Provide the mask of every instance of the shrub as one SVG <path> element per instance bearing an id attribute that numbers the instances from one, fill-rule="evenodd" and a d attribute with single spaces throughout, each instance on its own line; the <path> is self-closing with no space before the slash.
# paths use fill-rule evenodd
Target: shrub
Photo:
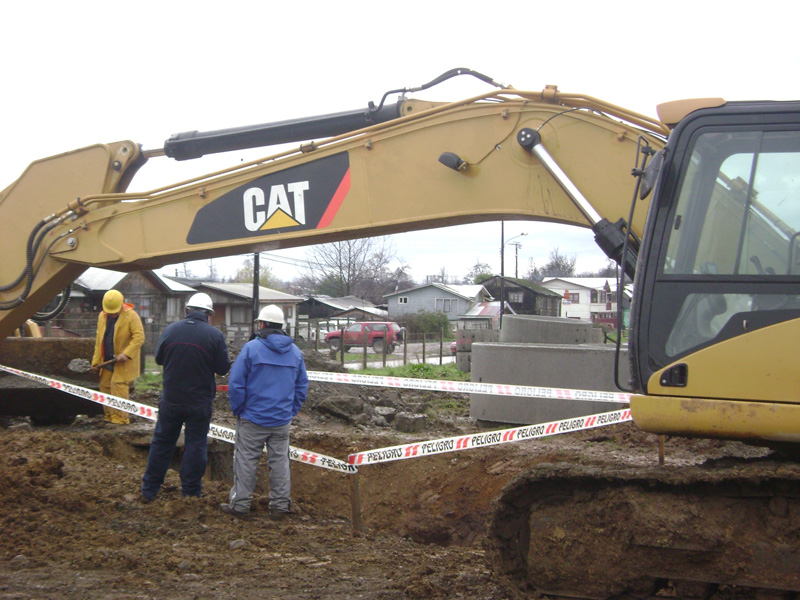
<path id="1" fill-rule="evenodd" d="M 430 312 L 422 310 L 417 313 L 412 315 L 406 315 L 397 319 L 398 324 L 415 334 L 419 333 L 432 334 L 437 334 L 444 329 L 445 336 L 449 337 L 451 333 L 451 325 L 445 313 L 441 312 Z"/>

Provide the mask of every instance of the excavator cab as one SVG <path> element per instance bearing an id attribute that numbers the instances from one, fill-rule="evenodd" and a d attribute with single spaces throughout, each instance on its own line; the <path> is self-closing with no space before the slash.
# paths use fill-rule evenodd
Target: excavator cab
<path id="1" fill-rule="evenodd" d="M 694 112 L 680 123 L 669 140 L 645 235 L 649 239 L 638 268 L 634 300 L 634 368 L 642 390 L 649 395 L 715 399 L 725 404 L 745 399 L 766 409 L 797 420 L 800 395 L 796 371 L 790 364 L 800 323 L 800 103 L 730 103 L 724 107 Z M 787 432 L 785 424 L 769 435 L 799 437 L 799 432 Z"/>

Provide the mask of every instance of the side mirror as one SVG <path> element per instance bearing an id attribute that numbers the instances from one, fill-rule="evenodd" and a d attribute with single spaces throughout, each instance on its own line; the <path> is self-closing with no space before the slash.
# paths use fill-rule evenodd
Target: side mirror
<path id="1" fill-rule="evenodd" d="M 653 156 L 652 160 L 646 165 L 641 181 L 639 192 L 639 198 L 642 200 L 646 198 L 654 188 L 662 167 L 664 159 L 664 149 L 657 151 Z"/>

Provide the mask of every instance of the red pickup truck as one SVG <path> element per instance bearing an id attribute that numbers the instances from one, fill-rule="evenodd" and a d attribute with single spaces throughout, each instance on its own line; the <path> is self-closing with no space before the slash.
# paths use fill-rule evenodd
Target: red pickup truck
<path id="1" fill-rule="evenodd" d="M 371 347 L 375 353 L 393 353 L 398 343 L 402 343 L 404 331 L 396 322 L 356 322 L 344 328 L 344 343 L 342 343 L 342 330 L 336 330 L 328 332 L 325 337 L 325 341 L 334 352 L 343 347 L 346 353 L 351 347 L 363 346 L 366 334 L 366 344 Z"/>

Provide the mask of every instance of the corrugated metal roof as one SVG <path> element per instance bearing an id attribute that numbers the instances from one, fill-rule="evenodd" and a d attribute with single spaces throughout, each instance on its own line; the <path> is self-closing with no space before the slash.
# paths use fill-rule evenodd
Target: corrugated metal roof
<path id="1" fill-rule="evenodd" d="M 480 295 L 485 294 L 485 297 L 491 297 L 489 293 L 485 289 L 483 285 L 464 285 L 450 284 L 430 283 L 424 285 L 395 292 L 391 294 L 386 294 L 384 297 L 388 298 L 394 296 L 429 287 L 436 287 L 452 294 L 468 300 L 474 299 Z"/>
<path id="2" fill-rule="evenodd" d="M 335 318 L 340 315 L 343 316 L 347 313 L 351 311 L 359 311 L 363 313 L 369 314 L 383 318 L 388 319 L 388 311 L 374 307 L 352 307 L 352 306 L 337 313 L 333 313 L 330 318 Z"/>
<path id="3" fill-rule="evenodd" d="M 198 283 L 198 287 L 204 287 L 224 293 L 249 299 L 253 299 L 253 288 L 252 284 L 246 283 L 227 283 L 204 282 Z M 259 286 L 259 301 L 290 302 L 302 302 L 304 298 L 284 293 L 267 287 Z"/>
<path id="4" fill-rule="evenodd" d="M 598 290 L 605 289 L 607 284 L 610 291 L 615 291 L 617 288 L 617 280 L 612 277 L 608 278 L 600 277 L 544 277 L 542 284 L 545 285 L 554 281 L 560 281 L 572 286 L 578 286 L 589 289 Z M 626 283 L 623 288 L 627 294 L 632 294 L 633 287 L 632 283 Z"/>
<path id="5" fill-rule="evenodd" d="M 90 291 L 105 291 L 114 288 L 127 274 L 127 273 L 91 267 L 75 280 L 75 282 Z"/>
<path id="6" fill-rule="evenodd" d="M 164 285 L 171 291 L 176 292 L 195 292 L 196 290 L 189 286 L 180 283 L 158 273 L 154 271 L 152 272 L 157 278 L 161 280 Z"/>
<path id="7" fill-rule="evenodd" d="M 339 310 L 374 308 L 374 304 L 366 300 L 350 295 L 352 296 L 341 297 L 337 298 L 324 296 L 313 296 L 307 299 L 312 300 Z"/>
<path id="8" fill-rule="evenodd" d="M 500 301 L 493 301 L 491 302 L 485 302 L 477 303 L 470 308 L 463 316 L 498 316 L 500 311 Z M 513 308 L 506 302 L 506 309 L 514 313 Z"/>

